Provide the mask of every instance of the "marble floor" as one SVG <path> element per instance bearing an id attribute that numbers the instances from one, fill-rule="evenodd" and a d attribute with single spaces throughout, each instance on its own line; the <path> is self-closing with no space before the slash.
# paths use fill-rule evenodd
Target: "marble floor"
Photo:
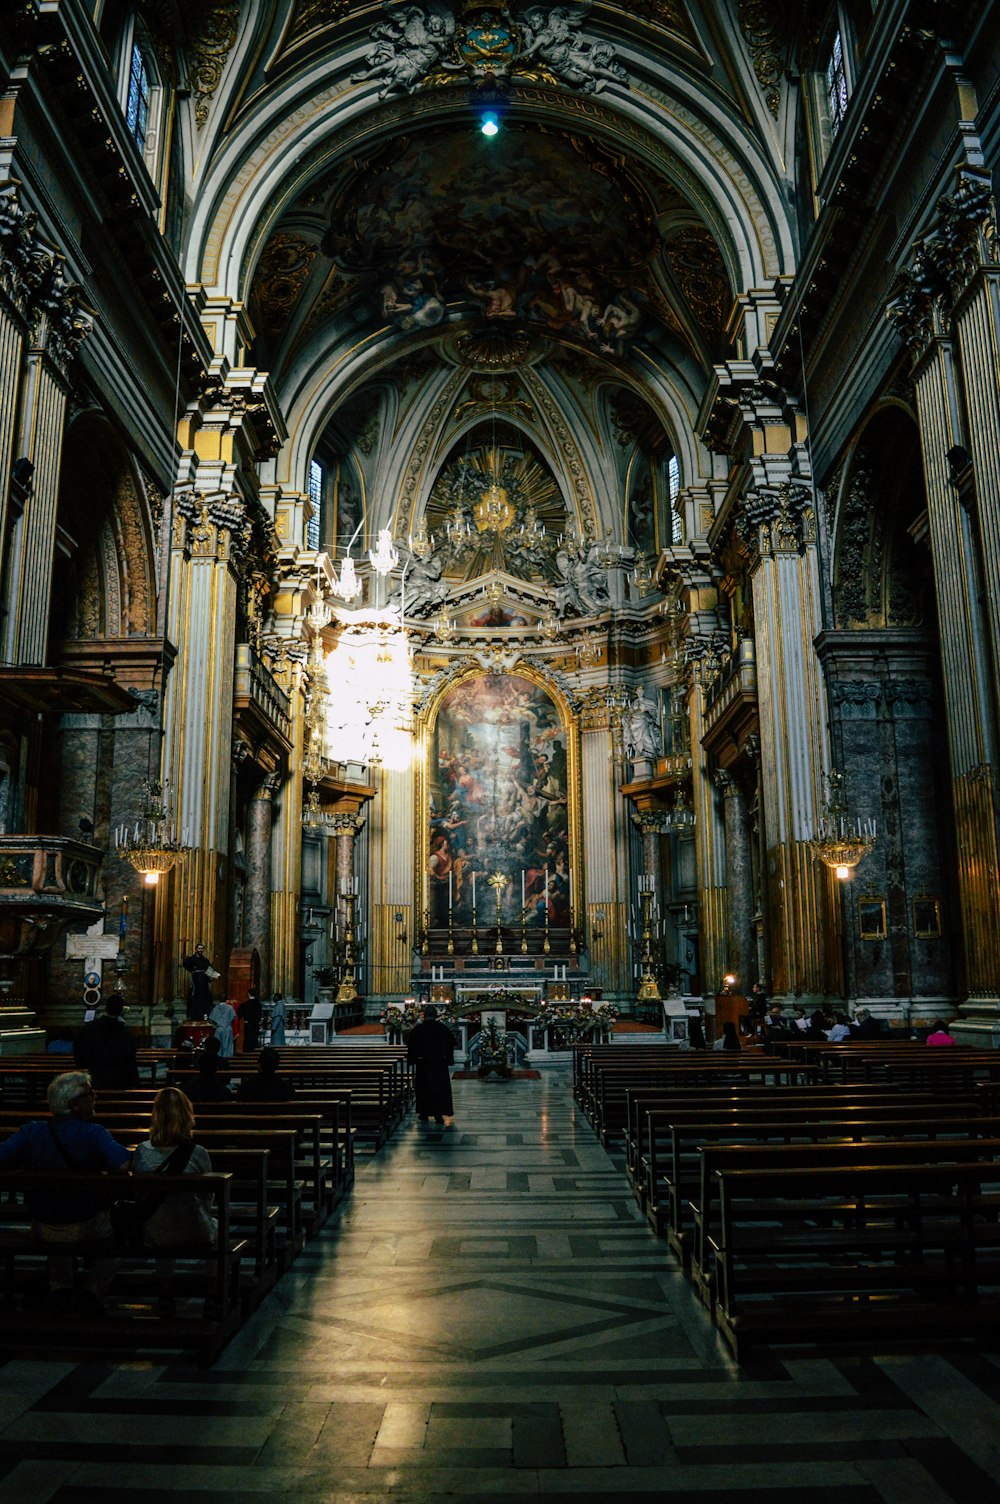
<path id="1" fill-rule="evenodd" d="M 639 1219 L 620 1166 L 607 1157 L 573 1104 L 567 1072 L 556 1068 L 537 1081 L 455 1083 L 457 1123 L 451 1132 L 409 1121 L 385 1150 L 361 1165 L 353 1196 L 211 1371 L 147 1364 L 13 1360 L 0 1368 L 0 1502 L 71 1504 L 242 1504 L 258 1493 L 279 1504 L 390 1500 L 405 1504 L 565 1499 L 767 1504 L 985 1504 L 1000 1500 L 1000 1359 L 970 1345 L 935 1351 L 843 1352 L 807 1346 L 758 1351 L 742 1368 L 734 1367 L 669 1255 Z"/>

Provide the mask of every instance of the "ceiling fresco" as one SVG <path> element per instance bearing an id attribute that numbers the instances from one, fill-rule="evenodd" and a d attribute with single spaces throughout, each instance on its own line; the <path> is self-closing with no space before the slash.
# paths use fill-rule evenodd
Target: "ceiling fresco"
<path id="1" fill-rule="evenodd" d="M 372 311 L 404 331 L 430 328 L 444 321 L 448 308 L 464 307 L 488 322 L 526 321 L 582 340 L 606 354 L 621 354 L 646 321 L 647 259 L 655 244 L 652 213 L 643 193 L 619 164 L 593 147 L 578 146 L 565 137 L 509 128 L 505 150 L 473 133 L 449 136 L 445 151 L 440 141 L 426 137 L 393 146 L 362 167 L 331 205 L 331 226 L 322 247 L 342 272 L 354 276 Z"/>

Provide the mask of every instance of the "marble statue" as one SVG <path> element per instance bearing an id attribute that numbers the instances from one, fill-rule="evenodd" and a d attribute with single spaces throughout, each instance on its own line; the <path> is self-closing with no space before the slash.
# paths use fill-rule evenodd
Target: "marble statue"
<path id="1" fill-rule="evenodd" d="M 380 82 L 379 97 L 384 99 L 395 93 L 412 93 L 433 68 L 442 63 L 454 37 L 456 23 L 453 15 L 442 4 L 431 4 L 422 6 L 409 5 L 371 28 L 370 35 L 373 45 L 365 57 L 366 70 L 353 75 L 351 82 Z"/>
<path id="2" fill-rule="evenodd" d="M 647 698 L 641 686 L 636 690 L 631 706 L 624 711 L 622 719 L 627 756 L 636 760 L 655 758 L 658 754 L 659 744 L 656 723 L 656 708 L 654 703 Z"/>
<path id="3" fill-rule="evenodd" d="M 611 606 L 607 569 L 599 561 L 600 545 L 581 538 L 570 538 L 556 552 L 556 565 L 561 579 L 556 588 L 555 599 L 555 613 L 561 620 L 569 609 L 582 616 L 599 613 Z"/>
<path id="4" fill-rule="evenodd" d="M 629 85 L 628 71 L 616 59 L 615 48 L 608 43 L 588 41 L 578 34 L 583 20 L 581 9 L 561 5 L 548 10 L 541 6 L 530 6 L 522 15 L 526 41 L 520 59 L 521 63 L 536 54 L 560 81 L 590 93 L 601 92 L 610 81 Z"/>

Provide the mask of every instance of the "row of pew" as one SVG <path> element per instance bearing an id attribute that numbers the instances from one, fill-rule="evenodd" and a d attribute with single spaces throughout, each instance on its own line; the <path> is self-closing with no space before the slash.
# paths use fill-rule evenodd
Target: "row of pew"
<path id="1" fill-rule="evenodd" d="M 219 1228 L 217 1248 L 176 1249 L 173 1310 L 163 1310 L 153 1251 L 114 1251 L 105 1243 L 73 1248 L 79 1260 L 115 1257 L 117 1265 L 104 1311 L 65 1313 L 47 1299 L 49 1257 L 66 1251 L 34 1236 L 25 1200 L 42 1188 L 61 1194 L 86 1186 L 107 1204 L 176 1188 L 191 1191 L 191 1178 L 162 1176 L 86 1176 L 68 1170 L 54 1176 L 0 1171 L 0 1353 L 56 1345 L 84 1350 L 191 1351 L 202 1365 L 210 1364 L 352 1188 L 357 1153 L 378 1151 L 412 1106 L 412 1081 L 404 1050 L 380 1043 L 369 1047 L 298 1047 L 282 1051 L 281 1073 L 295 1082 L 296 1094 L 287 1101 L 267 1103 L 234 1100 L 195 1104 L 195 1138 L 210 1154 L 213 1174 L 199 1178 L 198 1189 L 211 1197 Z M 147 1136 L 154 1095 L 167 1080 L 182 1087 L 189 1072 L 171 1070 L 172 1052 L 147 1052 L 157 1058 L 158 1078 L 136 1088 L 98 1091 L 95 1119 L 130 1149 Z M 57 1071 L 51 1056 L 0 1061 L 0 1138 L 7 1138 L 26 1120 L 46 1115 L 45 1089 Z M 235 1058 L 224 1071 L 234 1082 L 257 1072 L 256 1057 Z"/>
<path id="2" fill-rule="evenodd" d="M 995 1329 L 1000 1313 L 1000 1052 L 956 1048 L 935 1050 L 907 1041 L 795 1047 L 782 1055 L 682 1053 L 668 1047 L 577 1047 L 574 1058 L 574 1089 L 578 1102 L 606 1147 L 624 1155 L 625 1172 L 641 1210 L 689 1275 L 695 1290 L 737 1358 L 748 1343 L 982 1332 Z"/>

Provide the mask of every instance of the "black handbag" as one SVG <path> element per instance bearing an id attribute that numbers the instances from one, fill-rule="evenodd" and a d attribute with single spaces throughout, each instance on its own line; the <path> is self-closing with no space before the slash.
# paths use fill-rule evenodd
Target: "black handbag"
<path id="1" fill-rule="evenodd" d="M 145 1224 L 171 1192 L 165 1191 L 145 1196 L 142 1200 L 123 1198 L 115 1201 L 110 1208 L 110 1220 L 115 1242 L 119 1250 L 126 1253 L 143 1251 Z M 193 1142 L 188 1141 L 177 1146 L 169 1157 L 152 1173 L 159 1174 L 183 1174 L 194 1148 Z"/>

